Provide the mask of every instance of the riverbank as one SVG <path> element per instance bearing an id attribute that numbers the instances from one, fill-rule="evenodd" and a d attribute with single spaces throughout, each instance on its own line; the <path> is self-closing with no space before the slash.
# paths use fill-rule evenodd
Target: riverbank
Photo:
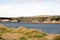
<path id="1" fill-rule="evenodd" d="M 13 40 L 18 40 L 19 38 L 23 38 L 21 40 L 23 39 L 26 40 L 24 39 L 29 40 L 53 40 L 55 36 L 56 37 L 58 35 L 60 35 L 60 34 L 48 34 L 43 38 L 36 38 L 38 37 L 33 38 L 35 37 L 29 38 L 21 34 L 13 33 L 5 33 L 7 34 L 3 34 L 2 36 L 4 39 Z"/>
<path id="2" fill-rule="evenodd" d="M 3 39 L 6 40 L 52 40 L 56 35 L 60 35 L 58 34 L 47 34 L 43 32 L 40 30 L 33 29 L 29 28 L 22 27 L 16 28 L 10 28 L 3 25 L 0 25 L 0 39 L 3 40 Z"/>
<path id="3" fill-rule="evenodd" d="M 2 39 L 7 40 L 40 40 L 41 38 L 41 40 L 45 39 L 46 34 L 40 31 L 35 29 L 32 29 L 28 28 L 30 29 L 23 27 L 15 28 L 11 28 L 1 25 L 0 26 L 0 40 L 4 40 Z"/>

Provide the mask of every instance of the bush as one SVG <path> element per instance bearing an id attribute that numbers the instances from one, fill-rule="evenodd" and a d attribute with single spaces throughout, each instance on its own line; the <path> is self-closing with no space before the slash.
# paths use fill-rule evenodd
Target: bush
<path id="1" fill-rule="evenodd" d="M 0 40 L 6 40 L 4 38 L 0 37 Z"/>
<path id="2" fill-rule="evenodd" d="M 27 40 L 27 38 L 23 37 L 21 37 L 20 40 Z"/>
<path id="3" fill-rule="evenodd" d="M 2 37 L 2 33 L 0 33 L 0 40 L 6 40 Z"/>
<path id="4" fill-rule="evenodd" d="M 59 35 L 55 37 L 54 36 L 53 40 L 60 40 L 60 35 Z"/>
<path id="5" fill-rule="evenodd" d="M 28 35 L 28 38 L 44 38 L 45 36 L 45 34 L 37 34 L 33 35 Z"/>

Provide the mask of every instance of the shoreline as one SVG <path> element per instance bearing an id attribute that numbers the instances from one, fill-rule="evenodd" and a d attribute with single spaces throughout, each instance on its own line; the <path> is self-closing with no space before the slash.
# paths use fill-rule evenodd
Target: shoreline
<path id="1" fill-rule="evenodd" d="M 32 22 L 0 22 L 1 23 L 34 23 Z M 56 22 L 58 23 L 54 22 L 56 23 L 42 23 L 45 24 L 60 24 L 60 23 Z M 38 24 L 43 24 L 41 23 L 35 23 Z"/>
<path id="2" fill-rule="evenodd" d="M 55 36 L 60 35 L 60 34 L 48 34 L 42 31 L 37 29 L 33 29 L 29 28 L 29 29 L 25 27 L 21 26 L 23 27 L 15 28 L 10 28 L 6 26 L 2 25 L 0 25 L 0 34 L 1 36 L 0 37 L 3 37 L 1 38 L 11 40 L 16 39 L 17 40 L 21 38 L 22 37 L 27 38 L 29 40 L 40 40 L 42 36 L 43 39 L 52 40 Z M 31 35 L 31 36 L 30 37 L 30 35 Z M 32 37 L 32 35 L 33 35 L 33 36 Z"/>

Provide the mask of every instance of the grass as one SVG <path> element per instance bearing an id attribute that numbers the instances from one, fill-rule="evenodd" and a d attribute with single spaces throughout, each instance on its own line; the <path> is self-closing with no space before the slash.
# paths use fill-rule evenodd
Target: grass
<path id="1" fill-rule="evenodd" d="M 26 40 L 28 39 L 24 37 L 20 37 L 22 38 L 19 38 L 19 40 Z"/>
<path id="2" fill-rule="evenodd" d="M 0 40 L 46 40 L 46 38 L 47 34 L 44 33 L 39 30 L 31 29 L 26 28 L 24 27 L 14 28 L 10 28 L 6 26 L 0 25 Z M 60 39 L 60 35 L 56 37 L 53 39 L 56 40 Z"/>
<path id="3" fill-rule="evenodd" d="M 60 35 L 58 35 L 54 37 L 53 40 L 60 40 Z"/>
<path id="4" fill-rule="evenodd" d="M 0 26 L 0 40 L 27 40 L 33 38 L 40 38 L 38 39 L 43 38 L 44 38 L 45 35 L 43 34 L 46 34 L 38 30 L 30 29 L 22 27 L 16 28 L 11 28 L 1 25 Z"/>

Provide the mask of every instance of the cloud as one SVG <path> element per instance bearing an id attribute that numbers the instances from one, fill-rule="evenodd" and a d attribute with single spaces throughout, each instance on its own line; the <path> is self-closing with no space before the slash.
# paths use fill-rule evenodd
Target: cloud
<path id="1" fill-rule="evenodd" d="M 24 1 L 18 0 L 16 0 L 16 3 L 24 3 Z"/>
<path id="2" fill-rule="evenodd" d="M 58 2 L 60 2 L 60 0 L 55 0 Z"/>
<path id="3" fill-rule="evenodd" d="M 0 5 L 0 17 L 10 17 L 15 15 L 16 17 L 15 12 L 16 14 L 16 9 L 14 5 Z"/>
<path id="4" fill-rule="evenodd" d="M 35 2 L 42 2 L 44 0 L 32 0 Z"/>
<path id="5" fill-rule="evenodd" d="M 16 3 L 27 3 L 34 2 L 39 3 L 37 2 L 42 2 L 44 0 L 16 0 Z"/>
<path id="6" fill-rule="evenodd" d="M 13 17 L 24 16 L 28 16 L 41 15 L 55 15 L 59 14 L 60 16 L 59 12 L 60 14 L 60 4 L 52 3 L 36 3 L 38 4 L 34 3 L 23 3 L 25 4 L 21 4 L 17 5 L 19 4 L 15 5 L 14 4 L 8 5 L 0 5 L 0 16 L 4 17 L 3 16 L 7 17 L 5 16 L 9 17 Z M 35 0 L 34 0 L 34 2 L 39 2 Z M 40 1 L 41 0 L 39 0 L 39 1 Z"/>

